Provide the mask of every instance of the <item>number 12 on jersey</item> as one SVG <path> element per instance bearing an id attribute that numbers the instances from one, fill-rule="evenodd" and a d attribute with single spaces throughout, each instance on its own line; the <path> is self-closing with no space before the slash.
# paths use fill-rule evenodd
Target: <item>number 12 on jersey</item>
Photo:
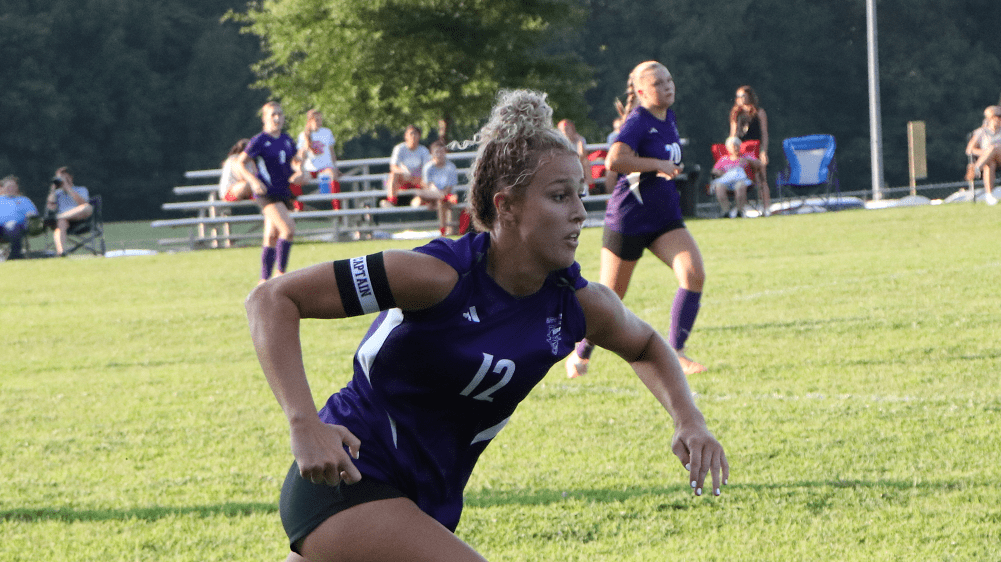
<path id="1" fill-rule="evenodd" d="M 494 365 L 494 356 L 483 352 L 483 361 L 478 371 L 470 382 L 460 394 L 463 396 L 469 396 L 483 381 L 487 373 L 491 371 L 491 366 L 493 366 L 492 372 L 498 374 L 503 374 L 501 380 L 489 388 L 472 397 L 473 399 L 493 402 L 492 394 L 510 382 L 515 370 L 515 365 L 513 361 L 506 359 L 498 360 Z"/>

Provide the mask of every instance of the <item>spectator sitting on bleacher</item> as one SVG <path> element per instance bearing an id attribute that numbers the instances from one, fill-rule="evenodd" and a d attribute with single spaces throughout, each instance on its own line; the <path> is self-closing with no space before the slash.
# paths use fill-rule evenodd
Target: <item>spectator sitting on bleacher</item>
<path id="1" fill-rule="evenodd" d="M 28 229 L 28 221 L 29 217 L 38 215 L 38 210 L 32 201 L 21 194 L 18 185 L 18 178 L 14 176 L 6 176 L 0 183 L 0 241 L 7 242 L 11 245 L 8 259 L 22 259 L 22 240 Z"/>
<path id="2" fill-rule="evenodd" d="M 239 166 L 237 162 L 239 154 L 243 152 L 250 140 L 245 138 L 240 140 L 230 148 L 226 160 L 223 162 L 219 185 L 219 195 L 220 199 L 230 202 L 249 199 L 253 196 L 249 183 L 244 179 L 244 175 L 237 172 L 234 167 Z"/>
<path id="3" fill-rule="evenodd" d="M 431 155 L 428 149 L 420 144 L 422 133 L 420 128 L 412 124 L 406 128 L 404 137 L 405 141 L 395 146 L 392 152 L 390 160 L 390 171 L 387 181 L 387 196 L 383 206 L 408 206 L 417 194 L 400 195 L 400 192 L 406 190 L 418 190 L 423 187 L 421 176 L 424 165 L 431 160 Z"/>
<path id="4" fill-rule="evenodd" d="M 334 152 L 335 138 L 331 130 L 323 126 L 323 116 L 319 110 L 314 109 L 307 111 L 307 120 L 303 131 L 299 135 L 297 141 L 298 156 L 302 159 L 302 171 L 314 178 L 320 177 L 320 193 L 340 193 L 340 186 L 337 180 L 338 172 L 336 166 L 336 157 Z M 338 210 L 342 207 L 340 200 L 335 199 L 331 202 L 333 210 Z"/>
<path id="5" fill-rule="evenodd" d="M 88 219 L 93 214 L 93 207 L 89 202 L 89 192 L 86 187 L 73 185 L 73 176 L 68 167 L 63 166 L 57 170 L 50 185 L 50 191 L 46 201 L 46 221 L 53 229 L 53 233 L 56 255 L 61 257 L 65 256 L 65 247 L 67 243 L 67 231 L 73 223 Z"/>
<path id="6" fill-rule="evenodd" d="M 447 160 L 447 149 L 445 143 L 439 139 L 432 144 L 430 149 L 431 159 L 424 167 L 422 171 L 422 179 L 425 187 L 417 198 L 438 212 L 441 235 L 450 235 L 455 233 L 452 224 L 452 204 L 458 201 L 452 192 L 458 182 L 456 166 Z"/>

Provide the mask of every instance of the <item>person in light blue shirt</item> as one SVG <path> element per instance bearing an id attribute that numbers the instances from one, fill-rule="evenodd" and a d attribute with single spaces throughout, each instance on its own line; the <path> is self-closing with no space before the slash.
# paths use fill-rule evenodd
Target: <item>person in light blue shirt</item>
<path id="1" fill-rule="evenodd" d="M 18 178 L 14 176 L 6 176 L 0 183 L 0 241 L 10 243 L 10 252 L 8 259 L 22 259 L 22 240 L 28 229 L 28 221 L 29 217 L 38 215 L 38 210 L 32 201 L 21 194 L 19 189 Z"/>
<path id="2" fill-rule="evenodd" d="M 53 234 L 56 252 L 57 256 L 65 256 L 65 249 L 67 242 L 67 232 L 72 224 L 89 218 L 93 212 L 93 207 L 89 202 L 89 192 L 86 187 L 73 185 L 73 176 L 69 168 L 64 166 L 57 170 L 50 185 L 50 190 L 46 203 L 47 215 L 54 215 Z"/>
<path id="3" fill-rule="evenodd" d="M 425 191 L 430 192 L 419 197 L 423 200 L 426 198 L 429 207 L 437 210 L 440 224 L 440 230 L 442 235 L 454 234 L 451 226 L 452 220 L 452 204 L 457 201 L 453 191 L 458 182 L 456 165 L 446 159 L 447 151 L 446 144 L 439 139 L 432 144 L 430 150 L 432 160 L 423 165 L 422 178 Z"/>

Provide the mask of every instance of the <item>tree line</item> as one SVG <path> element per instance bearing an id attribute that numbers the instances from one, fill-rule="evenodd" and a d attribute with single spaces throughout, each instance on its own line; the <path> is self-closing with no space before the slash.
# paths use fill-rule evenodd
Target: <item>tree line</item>
<path id="1" fill-rule="evenodd" d="M 173 198 L 171 187 L 184 183 L 183 171 L 217 167 L 231 144 L 260 130 L 256 111 L 267 98 L 283 100 L 292 127 L 298 127 L 305 109 L 319 107 L 338 136 L 341 157 L 386 156 L 406 123 L 415 122 L 434 135 L 440 120 L 448 120 L 451 138 L 469 138 L 483 119 L 497 87 L 534 87 L 550 92 L 557 118 L 570 117 L 589 140 L 599 141 L 611 130 L 615 97 L 623 97 L 628 71 L 641 60 L 660 59 L 674 74 L 678 90 L 676 106 L 681 133 L 692 140 L 685 160 L 710 165 L 709 145 L 726 137 L 728 112 L 738 85 L 753 85 L 770 119 L 772 174 L 783 166 L 781 138 L 826 132 L 835 136 L 842 189 L 868 190 L 870 183 L 865 1 L 819 2 L 808 0 L 357 0 L 271 0 L 249 3 L 231 0 L 0 0 L 0 175 L 18 174 L 27 194 L 39 203 L 57 166 L 71 165 L 79 183 L 104 196 L 106 221 L 161 217 L 160 204 Z M 983 107 L 998 102 L 1001 91 L 1001 41 L 986 23 L 996 0 L 882 0 L 877 3 L 885 173 L 889 186 L 907 184 L 906 122 L 926 121 L 930 181 L 952 181 L 963 175 L 965 138 L 981 122 Z"/>

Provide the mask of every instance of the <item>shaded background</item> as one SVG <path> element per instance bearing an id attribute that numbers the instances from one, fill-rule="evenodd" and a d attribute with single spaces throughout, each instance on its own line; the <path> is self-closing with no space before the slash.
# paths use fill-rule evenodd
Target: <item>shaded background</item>
<path id="1" fill-rule="evenodd" d="M 245 11 L 246 2 L 227 0 L 0 0 L 0 175 L 19 175 L 24 193 L 40 204 L 53 171 L 62 164 L 72 166 L 78 183 L 103 196 L 107 221 L 156 218 L 187 170 L 218 167 L 231 143 L 261 130 L 256 112 L 269 93 L 249 86 L 257 79 L 249 67 L 264 57 L 257 37 L 240 33 L 238 24 L 220 19 L 229 10 Z M 677 79 L 679 130 L 693 141 L 686 159 L 710 165 L 709 144 L 721 141 L 728 133 L 727 116 L 737 86 L 751 84 L 770 118 L 772 177 L 783 165 L 781 138 L 827 132 L 837 137 L 839 173 L 843 190 L 870 189 L 867 82 L 864 0 L 819 3 L 807 0 L 639 0 L 631 2 L 581 0 L 588 17 L 582 27 L 554 35 L 547 51 L 572 54 L 590 71 L 570 78 L 579 80 L 588 106 L 557 111 L 557 118 L 572 117 L 590 142 L 603 141 L 615 115 L 612 100 L 623 91 L 628 70 L 645 59 L 664 61 Z M 966 161 L 963 151 L 968 133 L 981 124 L 983 107 L 998 102 L 1001 91 L 1001 38 L 989 22 L 996 18 L 996 0 L 885 0 L 878 3 L 885 176 L 890 187 L 907 184 L 906 121 L 927 121 L 929 182 L 960 180 Z M 339 140 L 341 157 L 386 156 L 401 134 L 384 130 L 373 136 Z"/>

